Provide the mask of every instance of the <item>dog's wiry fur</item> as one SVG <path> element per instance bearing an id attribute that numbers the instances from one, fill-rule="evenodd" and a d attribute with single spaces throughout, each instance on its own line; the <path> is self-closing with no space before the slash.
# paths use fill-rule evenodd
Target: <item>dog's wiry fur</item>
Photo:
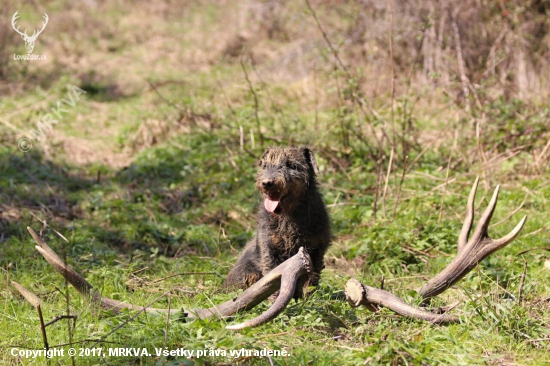
<path id="1" fill-rule="evenodd" d="M 313 265 L 313 273 L 308 282 L 302 281 L 297 286 L 295 297 L 300 297 L 304 294 L 303 289 L 317 284 L 321 272 L 324 267 L 323 257 L 331 241 L 331 235 L 327 210 L 318 189 L 316 161 L 310 149 L 306 147 L 294 148 L 273 147 L 266 149 L 260 161 L 256 184 L 265 199 L 270 199 L 280 202 L 274 212 L 269 212 L 262 202 L 259 208 L 257 233 L 245 247 L 237 263 L 225 279 L 224 286 L 231 287 L 247 288 L 281 263 L 297 253 L 302 246 L 311 257 Z"/>

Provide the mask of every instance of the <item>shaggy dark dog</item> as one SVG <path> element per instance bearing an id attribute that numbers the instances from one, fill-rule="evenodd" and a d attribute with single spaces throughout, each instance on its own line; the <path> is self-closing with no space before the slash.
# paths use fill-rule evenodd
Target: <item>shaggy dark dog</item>
<path id="1" fill-rule="evenodd" d="M 302 246 L 311 257 L 313 265 L 313 272 L 308 281 L 302 280 L 297 286 L 295 297 L 300 297 L 307 293 L 305 288 L 317 285 L 321 272 L 324 267 L 323 257 L 331 241 L 331 235 L 328 214 L 320 193 L 318 189 L 316 160 L 308 147 L 272 147 L 266 149 L 260 160 L 256 184 L 264 199 L 258 210 L 258 225 L 256 235 L 245 247 L 237 263 L 225 279 L 224 286 L 246 288 L 253 284 L 281 263 L 297 253 Z"/>

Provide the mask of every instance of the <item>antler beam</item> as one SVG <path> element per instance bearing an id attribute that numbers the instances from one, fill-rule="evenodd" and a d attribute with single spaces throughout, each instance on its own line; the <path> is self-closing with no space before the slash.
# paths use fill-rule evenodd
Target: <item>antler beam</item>
<path id="1" fill-rule="evenodd" d="M 377 309 L 372 306 L 377 305 L 386 307 L 400 315 L 407 317 L 426 321 L 438 324 L 455 323 L 459 321 L 457 317 L 444 314 L 436 314 L 417 308 L 406 303 L 401 299 L 389 292 L 379 289 L 364 285 L 356 279 L 350 279 L 346 284 L 345 291 L 346 297 L 351 306 L 356 307 L 363 305 L 370 309 Z"/>
<path id="2" fill-rule="evenodd" d="M 237 330 L 242 328 L 259 326 L 273 319 L 282 312 L 293 296 L 297 281 L 301 276 L 309 274 L 312 266 L 310 257 L 301 247 L 298 253 L 281 264 L 235 298 L 217 306 L 207 309 L 181 310 L 186 317 L 195 318 L 207 318 L 213 316 L 221 318 L 229 316 L 239 311 L 252 308 L 280 289 L 277 299 L 268 310 L 256 318 L 241 324 L 225 327 L 228 329 Z M 72 284 L 79 293 L 94 305 L 101 308 L 117 312 L 123 309 L 141 310 L 149 312 L 155 312 L 168 313 L 167 309 L 147 308 L 119 301 L 103 296 L 77 272 L 71 267 L 62 261 L 60 257 L 37 235 L 32 228 L 28 227 L 27 229 L 37 244 L 36 248 L 54 269 Z M 171 309 L 169 313 L 178 313 L 180 309 Z"/>

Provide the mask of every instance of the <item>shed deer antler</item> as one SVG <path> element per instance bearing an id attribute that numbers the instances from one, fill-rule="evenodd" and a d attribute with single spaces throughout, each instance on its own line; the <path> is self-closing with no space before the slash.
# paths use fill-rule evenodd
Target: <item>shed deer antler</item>
<path id="1" fill-rule="evenodd" d="M 34 30 L 33 34 L 30 36 L 27 35 L 26 30 L 23 32 L 19 31 L 19 26 L 16 27 L 16 21 L 18 18 L 18 11 L 12 16 L 12 21 L 11 23 L 14 30 L 21 35 L 24 41 L 25 41 L 27 53 L 32 53 L 37 38 L 42 32 L 45 28 L 48 23 L 49 19 L 48 15 L 46 13 L 44 16 L 45 21 L 43 23 L 42 29 L 38 30 Z"/>
<path id="2" fill-rule="evenodd" d="M 310 257 L 301 247 L 297 254 L 285 261 L 243 292 L 239 296 L 220 305 L 207 309 L 186 310 L 181 308 L 184 316 L 190 318 L 227 317 L 241 310 L 246 310 L 252 308 L 280 289 L 278 297 L 268 310 L 256 318 L 240 324 L 225 327 L 234 330 L 261 325 L 275 318 L 283 310 L 293 297 L 297 281 L 301 276 L 310 274 L 312 265 Z M 62 261 L 60 257 L 37 235 L 32 228 L 28 227 L 27 229 L 37 244 L 36 248 L 54 269 L 73 285 L 78 292 L 96 306 L 117 312 L 124 308 L 135 310 L 168 313 L 167 309 L 147 308 L 122 302 L 103 296 L 96 290 L 78 273 L 71 267 Z M 171 309 L 169 313 L 178 313 L 180 309 Z"/>
<path id="3" fill-rule="evenodd" d="M 443 292 L 457 282 L 473 269 L 481 261 L 492 253 L 504 247 L 517 237 L 524 226 L 527 216 L 523 217 L 514 229 L 504 237 L 495 240 L 490 238 L 488 234 L 488 227 L 498 201 L 499 185 L 495 190 L 491 200 L 474 231 L 472 237 L 468 240 L 474 217 L 474 204 L 479 178 L 478 176 L 474 183 L 468 199 L 465 221 L 458 238 L 458 254 L 445 269 L 438 274 L 421 288 L 419 293 L 425 302 L 431 298 Z M 364 285 L 354 279 L 350 279 L 346 285 L 346 296 L 350 304 L 355 307 L 365 305 L 371 309 L 376 305 L 381 305 L 389 308 L 399 314 L 404 316 L 428 321 L 436 323 L 457 322 L 458 318 L 439 315 L 427 312 L 409 305 L 389 292 Z"/>
<path id="4" fill-rule="evenodd" d="M 480 262 L 489 255 L 498 250 L 503 248 L 514 240 L 519 234 L 525 223 L 527 216 L 524 216 L 512 231 L 505 236 L 499 239 L 491 239 L 488 234 L 488 230 L 489 224 L 496 207 L 500 187 L 497 185 L 491 200 L 488 206 L 479 221 L 471 238 L 468 240 L 474 217 L 474 204 L 479 178 L 478 176 L 474 183 L 468 199 L 466 217 L 462 228 L 458 238 L 458 251 L 457 255 L 448 266 L 420 289 L 419 293 L 425 300 L 438 295 L 457 282 L 474 268 Z"/>

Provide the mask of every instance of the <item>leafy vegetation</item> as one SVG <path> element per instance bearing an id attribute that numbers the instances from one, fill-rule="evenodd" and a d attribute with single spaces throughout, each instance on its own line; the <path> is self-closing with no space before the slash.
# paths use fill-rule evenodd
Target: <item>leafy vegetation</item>
<path id="1" fill-rule="evenodd" d="M 0 224 L 1 364 L 46 365 L 45 358 L 25 359 L 10 355 L 12 347 L 42 349 L 43 343 L 37 311 L 12 288 L 10 280 L 22 284 L 41 299 L 45 321 L 64 314 L 78 315 L 73 329 L 71 318 L 46 327 L 50 347 L 137 347 L 200 350 L 287 350 L 289 357 L 207 356 L 196 358 L 154 356 L 64 357 L 53 359 L 50 364 L 169 365 L 267 364 L 288 365 L 376 364 L 543 365 L 550 359 L 548 252 L 550 208 L 548 105 L 544 95 L 515 89 L 508 78 L 499 85 L 497 73 L 482 79 L 483 69 L 475 63 L 480 52 L 487 59 L 492 47 L 478 46 L 464 14 L 455 19 L 462 37 L 470 93 L 465 96 L 449 47 L 444 48 L 446 70 L 420 70 L 426 56 L 410 57 L 407 52 L 424 45 L 403 26 L 410 25 L 417 34 L 431 34 L 419 13 L 404 21 L 408 8 L 400 2 L 393 4 L 395 90 L 391 86 L 388 37 L 389 9 L 377 9 L 376 27 L 366 29 L 354 3 L 254 2 L 254 6 L 200 2 L 177 4 L 167 1 L 147 3 L 90 2 L 83 11 L 58 0 L 45 2 L 51 22 L 38 40 L 35 52 L 48 54 L 48 62 L 10 61 L 0 74 L 4 83 L 0 97 Z M 294 302 L 271 323 L 237 332 L 225 330 L 225 326 L 254 317 L 267 309 L 268 303 L 225 320 L 191 320 L 148 315 L 95 313 L 37 253 L 25 227 L 32 226 L 53 248 L 105 295 L 132 303 L 160 307 L 208 307 L 236 296 L 220 288 L 239 251 L 255 232 L 255 211 L 261 200 L 254 187 L 256 164 L 266 146 L 308 144 L 314 148 L 320 171 L 320 182 L 332 221 L 334 237 L 319 287 L 306 301 Z M 482 177 L 475 209 L 478 218 L 498 183 L 502 189 L 490 232 L 493 238 L 507 233 L 524 214 L 529 216 L 521 235 L 510 246 L 490 256 L 461 281 L 432 302 L 434 307 L 459 303 L 451 312 L 461 318 L 460 324 L 437 326 L 398 317 L 386 308 L 376 313 L 350 307 L 341 295 L 345 282 L 352 277 L 372 286 L 381 286 L 417 306 L 421 301 L 415 291 L 453 259 L 469 190 L 477 175 Z M 18 150 L 18 141 L 67 94 L 67 85 L 76 85 L 87 91 L 51 130 L 26 153 Z M 506 2 L 515 22 L 525 18 L 540 27 L 540 48 L 524 51 L 544 71 L 544 19 L 539 15 L 548 5 L 531 2 L 522 9 Z M 25 52 L 17 34 L 1 40 L 11 52 Z M 498 17 L 484 18 L 491 45 L 498 33 Z M 436 7 L 429 24 L 441 24 L 442 10 Z M 527 27 L 520 24 L 507 30 L 506 38 Z M 39 10 L 21 5 L 20 14 L 33 14 Z M 453 45 L 452 33 L 443 33 L 444 44 Z M 425 83 L 426 72 L 439 81 Z M 506 51 L 498 46 L 492 57 Z"/>

